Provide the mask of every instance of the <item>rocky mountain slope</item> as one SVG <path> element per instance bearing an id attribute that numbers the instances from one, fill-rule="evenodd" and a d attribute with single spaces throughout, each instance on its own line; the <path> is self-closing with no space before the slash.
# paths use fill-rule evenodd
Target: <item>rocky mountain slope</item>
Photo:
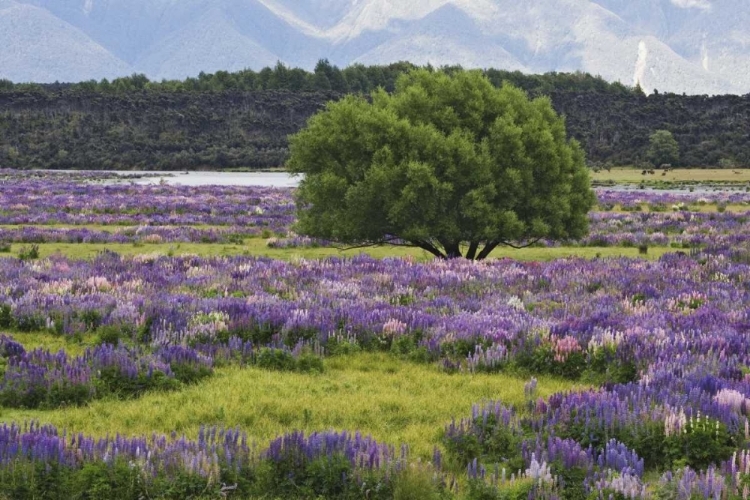
<path id="1" fill-rule="evenodd" d="M 420 64 L 460 64 L 466 67 L 494 67 L 528 72 L 585 71 L 630 85 L 638 83 L 649 93 L 657 90 L 691 94 L 750 93 L 750 2 L 743 0 L 482 0 L 169 0 L 0 0 L 0 77 L 16 81 L 70 81 L 121 76 L 140 71 L 152 78 L 183 78 L 204 71 L 255 69 L 280 62 L 311 69 L 321 57 L 341 66 L 353 63 L 378 64 L 406 60 Z"/>

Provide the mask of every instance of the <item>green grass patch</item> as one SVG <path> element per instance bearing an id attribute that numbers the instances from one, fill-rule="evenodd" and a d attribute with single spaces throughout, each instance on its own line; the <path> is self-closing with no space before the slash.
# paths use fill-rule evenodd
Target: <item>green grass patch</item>
<path id="1" fill-rule="evenodd" d="M 434 446 L 439 445 L 444 426 L 454 417 L 461 418 L 470 415 L 472 404 L 485 400 L 498 400 L 523 407 L 525 379 L 503 374 L 446 374 L 434 365 L 406 362 L 384 353 L 362 353 L 326 359 L 324 373 L 277 372 L 254 368 L 229 367 L 218 369 L 213 377 L 177 392 L 148 394 L 136 400 L 98 400 L 84 407 L 48 411 L 0 409 L 0 420 L 21 422 L 34 419 L 76 432 L 101 436 L 118 433 L 129 435 L 177 432 L 195 437 L 201 423 L 241 427 L 260 445 L 265 445 L 271 438 L 291 430 L 356 429 L 389 443 L 408 443 L 415 457 L 430 459 Z M 536 396 L 546 397 L 555 392 L 572 389 L 576 384 L 549 377 L 540 377 Z"/>
<path id="2" fill-rule="evenodd" d="M 268 257 L 281 260 L 306 259 L 317 259 L 335 256 L 342 257 L 366 254 L 376 258 L 399 257 L 411 257 L 421 260 L 432 260 L 432 255 L 419 249 L 387 246 L 343 251 L 333 248 L 310 248 L 276 249 L 268 247 L 265 239 L 247 239 L 243 245 L 200 243 L 172 243 L 135 245 L 129 244 L 47 243 L 38 245 L 40 257 L 44 258 L 54 254 L 60 254 L 73 259 L 89 259 L 106 250 L 113 251 L 123 255 L 139 255 L 143 254 L 168 255 L 233 256 L 239 255 Z M 606 247 L 536 247 L 521 249 L 504 247 L 496 249 L 491 255 L 492 258 L 508 258 L 531 261 L 543 261 L 569 257 L 595 258 L 626 257 L 638 257 L 638 248 Z M 649 247 L 648 258 L 655 259 L 672 250 L 666 247 Z M 15 256 L 12 254 L 0 254 L 0 258 L 4 256 Z"/>
<path id="3" fill-rule="evenodd" d="M 88 335 L 84 337 L 75 337 L 58 335 L 48 332 L 21 332 L 10 330 L 2 330 L 0 333 L 11 335 L 16 341 L 22 344 L 26 350 L 32 350 L 36 348 L 43 348 L 51 351 L 56 352 L 62 349 L 72 356 L 77 356 L 82 355 L 87 347 L 91 347 L 95 345 L 96 338 L 92 335 Z"/>
<path id="4" fill-rule="evenodd" d="M 591 179 L 595 182 L 636 183 L 646 182 L 653 183 L 659 182 L 674 183 L 728 183 L 737 184 L 750 182 L 750 169 L 704 169 L 700 168 L 690 169 L 671 169 L 666 175 L 662 175 L 663 170 L 656 169 L 654 175 L 642 175 L 642 169 L 627 167 L 615 167 L 611 171 L 601 170 L 597 172 L 591 172 Z"/>

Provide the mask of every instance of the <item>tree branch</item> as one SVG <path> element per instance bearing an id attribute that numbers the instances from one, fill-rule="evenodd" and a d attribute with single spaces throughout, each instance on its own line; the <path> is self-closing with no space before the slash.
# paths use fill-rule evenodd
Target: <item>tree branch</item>
<path id="1" fill-rule="evenodd" d="M 415 246 L 427 251 L 440 259 L 444 259 L 448 258 L 447 255 L 439 251 L 439 249 L 429 242 L 423 241 L 416 241 L 411 243 Z"/>
<path id="2" fill-rule="evenodd" d="M 537 238 L 532 240 L 522 245 L 515 245 L 507 241 L 501 241 L 500 244 L 516 249 L 522 249 L 527 248 L 535 244 L 541 240 L 543 238 L 539 237 Z"/>
<path id="3" fill-rule="evenodd" d="M 342 252 L 345 251 L 380 246 L 387 242 L 380 241 L 378 242 L 368 242 L 350 246 L 343 246 L 335 245 L 334 248 Z"/>
<path id="4" fill-rule="evenodd" d="M 510 247 L 516 249 L 522 249 L 527 248 L 533 245 L 542 239 L 540 236 L 522 245 L 517 245 L 506 240 L 495 240 L 488 242 L 479 254 L 477 255 L 476 260 L 482 260 L 488 257 L 491 252 L 498 246 L 502 244 L 502 245 Z"/>
<path id="5" fill-rule="evenodd" d="M 386 245 L 396 246 L 410 248 L 419 248 L 441 259 L 457 258 L 462 256 L 459 245 L 449 242 L 437 242 L 446 252 L 441 252 L 437 245 L 433 242 L 428 240 L 403 240 L 396 237 L 392 237 L 370 242 L 366 242 L 350 246 L 335 246 L 340 251 L 344 251 Z M 465 257 L 471 260 L 485 260 L 489 255 L 497 246 L 502 245 L 515 249 L 522 249 L 530 247 L 542 239 L 540 236 L 522 245 L 518 245 L 506 240 L 492 240 L 486 243 L 480 252 L 479 249 L 480 241 L 471 241 Z"/>
<path id="6" fill-rule="evenodd" d="M 493 240 L 486 243 L 484 247 L 479 253 L 476 257 L 476 260 L 483 260 L 502 242 L 499 240 Z"/>
<path id="7" fill-rule="evenodd" d="M 445 259 L 446 255 L 429 242 L 420 240 L 403 240 L 393 237 L 395 238 L 385 238 L 381 240 L 369 242 L 364 242 L 356 245 L 348 246 L 336 246 L 335 248 L 340 251 L 344 251 L 365 248 L 374 247 L 384 245 L 388 245 L 411 248 L 420 248 L 441 259 Z"/>

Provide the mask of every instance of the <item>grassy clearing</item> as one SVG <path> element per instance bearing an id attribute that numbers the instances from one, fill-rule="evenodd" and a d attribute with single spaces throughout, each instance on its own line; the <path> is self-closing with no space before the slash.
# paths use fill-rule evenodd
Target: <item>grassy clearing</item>
<path id="1" fill-rule="evenodd" d="M 54 334 L 47 332 L 11 332 L 1 331 L 12 336 L 13 338 L 22 343 L 27 350 L 38 348 L 43 348 L 51 351 L 56 352 L 62 349 L 72 356 L 82 355 L 86 348 L 94 345 L 95 337 L 91 335 L 84 338 L 72 338 Z"/>
<path id="2" fill-rule="evenodd" d="M 318 375 L 272 372 L 254 368 L 224 367 L 206 381 L 176 393 L 152 393 L 133 401 L 101 400 L 84 407 L 51 411 L 1 410 L 0 420 L 21 422 L 33 419 L 54 424 L 71 432 L 82 432 L 100 436 L 119 433 L 127 435 L 178 432 L 195 437 L 201 424 L 240 426 L 261 446 L 278 434 L 295 429 L 310 431 L 332 429 L 358 430 L 390 443 L 408 443 L 415 457 L 430 459 L 434 446 L 438 445 L 443 428 L 454 417 L 469 416 L 472 404 L 484 400 L 498 400 L 523 406 L 525 379 L 502 374 L 445 374 L 435 366 L 406 362 L 384 353 L 364 353 L 346 357 L 326 359 L 326 372 Z M 546 397 L 555 392 L 574 388 L 572 382 L 540 377 L 537 396 Z"/>
<path id="3" fill-rule="evenodd" d="M 306 248 L 280 249 L 268 248 L 266 240 L 256 238 L 245 240 L 244 245 L 195 243 L 169 243 L 136 245 L 128 244 L 47 243 L 38 245 L 41 258 L 55 254 L 61 254 L 72 259 L 91 259 L 104 250 L 113 251 L 123 255 L 184 255 L 189 254 L 203 256 L 230 256 L 239 255 L 265 257 L 284 260 L 303 258 L 308 259 L 316 259 L 334 256 L 342 257 L 366 254 L 376 258 L 399 257 L 412 257 L 418 260 L 431 260 L 431 255 L 421 250 L 397 247 L 380 247 L 342 251 L 334 248 Z M 497 248 L 490 256 L 494 258 L 509 258 L 528 261 L 543 261 L 574 256 L 585 258 L 635 257 L 639 256 L 637 248 L 609 247 L 562 247 L 514 249 L 507 247 Z M 666 253 L 675 250 L 665 247 L 650 247 L 647 258 L 657 258 Z M 13 244 L 11 253 L 2 253 L 0 257 L 16 257 L 23 244 Z"/>
<path id="4" fill-rule="evenodd" d="M 642 175 L 642 170 L 628 167 L 617 167 L 608 172 L 604 170 L 597 172 L 591 172 L 591 177 L 594 182 L 639 183 L 643 181 L 654 183 L 659 182 L 682 183 L 688 182 L 707 183 L 750 183 L 750 169 L 678 169 L 670 170 L 664 177 L 661 170 L 656 170 L 655 175 Z"/>

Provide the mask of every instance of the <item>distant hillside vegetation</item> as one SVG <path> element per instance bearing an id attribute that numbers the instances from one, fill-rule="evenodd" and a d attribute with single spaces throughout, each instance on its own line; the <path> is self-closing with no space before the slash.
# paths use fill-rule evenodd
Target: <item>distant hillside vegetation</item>
<path id="1" fill-rule="evenodd" d="M 0 166 L 14 168 L 87 169 L 118 170 L 167 170 L 222 169 L 239 167 L 270 168 L 283 165 L 287 154 L 287 136 L 303 127 L 306 120 L 329 100 L 337 98 L 336 94 L 320 92 L 309 93 L 282 91 L 227 91 L 216 93 L 145 92 L 141 91 L 118 94 L 91 92 L 52 92 L 14 91 L 0 93 Z"/>
<path id="2" fill-rule="evenodd" d="M 287 136 L 301 128 L 309 117 L 330 101 L 349 93 L 366 93 L 380 86 L 391 91 L 398 75 L 414 66 L 404 63 L 382 66 L 352 66 L 342 70 L 322 60 L 313 72 L 277 66 L 257 72 L 203 74 L 183 81 L 151 82 L 141 75 L 109 81 L 40 85 L 18 85 L 0 80 L 0 167 L 17 168 L 159 170 L 222 169 L 243 167 L 259 169 L 282 166 L 287 156 Z M 566 116 L 569 135 L 581 141 L 591 163 L 638 164 L 645 159 L 649 136 L 657 129 L 671 130 L 680 145 L 682 166 L 750 166 L 750 96 L 684 96 L 658 93 L 647 97 L 639 90 L 581 73 L 533 75 L 487 69 L 486 75 L 498 86 L 506 80 L 534 95 L 549 95 L 556 110 Z M 444 71 L 455 71 L 460 68 L 440 68 Z"/>

